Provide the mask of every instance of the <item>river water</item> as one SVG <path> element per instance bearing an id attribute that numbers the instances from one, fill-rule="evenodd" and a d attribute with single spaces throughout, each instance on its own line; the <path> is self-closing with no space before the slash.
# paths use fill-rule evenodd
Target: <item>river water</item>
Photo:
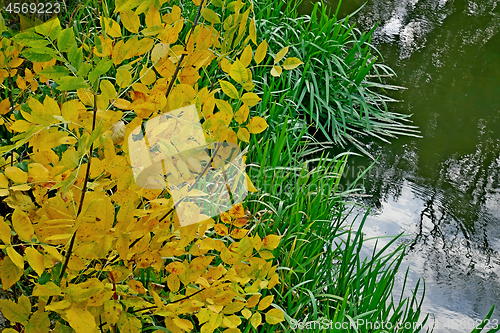
<path id="1" fill-rule="evenodd" d="M 387 64 L 395 70 L 399 77 L 388 82 L 409 88 L 391 95 L 403 102 L 391 105 L 393 111 L 413 114 L 412 121 L 420 128 L 423 138 L 401 137 L 389 144 L 376 140 L 370 142 L 370 153 L 381 158 L 365 180 L 366 194 L 372 195 L 362 201 L 372 207 L 363 230 L 367 237 L 394 235 L 404 232 L 409 235 L 403 241 L 411 244 L 406 255 L 404 268 L 409 267 L 410 285 L 424 277 L 427 288 L 422 310 L 435 318 L 436 325 L 435 332 L 471 332 L 473 320 L 484 318 L 494 303 L 500 308 L 500 7 L 499 0 L 370 0 L 353 18 L 359 30 L 366 31 L 380 22 L 374 33 L 373 44 L 379 49 Z M 371 163 L 369 158 L 351 158 L 344 186 Z M 357 10 L 365 1 L 352 0 L 342 2 L 340 17 Z M 496 309 L 489 327 L 500 324 L 500 309 Z M 310 12 L 310 4 L 304 3 L 299 9 L 304 13 Z M 333 1 L 327 5 L 336 8 L 337 2 Z"/>

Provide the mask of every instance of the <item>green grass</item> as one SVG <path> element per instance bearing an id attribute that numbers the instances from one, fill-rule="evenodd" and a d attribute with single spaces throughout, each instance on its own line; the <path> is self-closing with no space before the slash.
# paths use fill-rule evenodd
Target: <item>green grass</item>
<path id="1" fill-rule="evenodd" d="M 388 90 L 396 90 L 401 88 L 383 83 L 384 77 L 396 75 L 393 70 L 379 61 L 380 55 L 376 48 L 370 44 L 373 30 L 364 32 L 358 31 L 353 24 L 349 23 L 349 16 L 339 21 L 334 14 L 329 11 L 327 6 L 316 3 L 310 15 L 299 17 L 297 13 L 298 3 L 291 4 L 278 0 L 258 0 L 257 4 L 258 26 L 261 33 L 260 38 L 266 40 L 275 54 L 284 46 L 290 45 L 290 56 L 298 56 L 305 64 L 287 74 L 286 87 L 290 92 L 289 97 L 295 104 L 293 115 L 302 117 L 310 122 L 329 140 L 341 146 L 352 144 L 365 154 L 370 155 L 364 148 L 363 144 L 359 139 L 365 135 L 385 141 L 389 138 L 395 138 L 399 135 L 418 136 L 419 132 L 415 126 L 410 125 L 409 115 L 394 113 L 389 110 L 389 104 L 397 101 L 387 95 Z"/>

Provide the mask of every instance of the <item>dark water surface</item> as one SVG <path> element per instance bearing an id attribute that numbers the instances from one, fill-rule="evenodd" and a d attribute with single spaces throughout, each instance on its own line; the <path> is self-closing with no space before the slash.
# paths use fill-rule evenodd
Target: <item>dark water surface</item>
<path id="1" fill-rule="evenodd" d="M 365 181 L 366 191 L 372 196 L 363 202 L 373 207 L 364 229 L 367 237 L 395 235 L 403 231 L 411 235 L 404 240 L 411 244 L 405 259 L 405 267 L 410 267 L 410 278 L 413 285 L 420 276 L 425 279 L 427 287 L 423 310 L 434 315 L 438 326 L 434 332 L 470 332 L 472 328 L 471 320 L 484 318 L 493 304 L 500 305 L 500 0 L 369 0 L 353 19 L 360 30 L 369 30 L 375 23 L 380 22 L 374 34 L 373 42 L 385 58 L 385 63 L 393 68 L 398 75 L 391 83 L 409 88 L 391 95 L 403 101 L 391 106 L 394 111 L 413 114 L 414 125 L 419 126 L 423 139 L 400 137 L 389 144 L 374 140 L 369 151 L 380 160 Z M 370 159 L 350 158 L 348 183 L 357 172 L 370 165 Z M 359 8 L 365 1 L 354 0 L 342 2 L 341 17 Z M 500 310 L 496 309 L 490 327 L 500 320 Z M 311 10 L 308 4 L 303 4 L 300 10 L 305 13 Z M 328 4 L 336 9 L 337 2 Z M 443 327 L 447 324 L 455 328 Z"/>

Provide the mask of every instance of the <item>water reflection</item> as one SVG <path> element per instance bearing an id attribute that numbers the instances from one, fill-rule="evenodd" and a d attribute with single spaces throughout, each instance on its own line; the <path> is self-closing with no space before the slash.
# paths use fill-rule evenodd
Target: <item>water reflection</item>
<path id="1" fill-rule="evenodd" d="M 401 138 L 390 145 L 374 141 L 369 151 L 374 156 L 380 155 L 380 161 L 365 182 L 366 192 L 372 196 L 363 200 L 365 204 L 372 206 L 372 213 L 365 225 L 366 237 L 395 235 L 402 231 L 413 235 L 402 240 L 411 244 L 404 263 L 411 269 L 410 277 L 414 282 L 424 276 L 428 288 L 423 311 L 434 313 L 441 327 L 435 332 L 471 332 L 461 327 L 444 329 L 442 325 L 448 320 L 456 322 L 466 319 L 484 318 L 493 304 L 500 306 L 500 54 L 500 9 L 499 0 L 370 0 L 354 18 L 360 30 L 367 30 L 379 22 L 372 41 L 380 50 L 387 64 L 394 68 L 399 76 L 389 83 L 409 87 L 393 96 L 403 102 L 393 106 L 394 111 L 413 114 L 412 120 L 422 131 L 423 139 Z M 351 159 L 349 176 L 343 181 L 345 185 L 353 179 L 358 169 L 370 165 L 370 159 Z M 351 12 L 363 4 L 358 1 L 344 2 L 341 15 Z M 500 319 L 497 309 L 492 318 Z M 308 9 L 305 4 L 302 9 L 305 13 Z"/>

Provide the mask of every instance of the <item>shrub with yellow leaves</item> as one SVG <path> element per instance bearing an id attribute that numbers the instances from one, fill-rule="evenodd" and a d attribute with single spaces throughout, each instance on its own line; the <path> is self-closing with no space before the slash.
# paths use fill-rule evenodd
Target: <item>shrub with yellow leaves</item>
<path id="1" fill-rule="evenodd" d="M 273 306 L 273 295 L 266 295 L 279 281 L 273 253 L 281 238 L 276 235 L 258 236 L 251 227 L 257 220 L 240 202 L 222 215 L 181 227 L 169 189 L 141 188 L 136 184 L 130 162 L 127 137 L 146 121 L 186 106 L 195 104 L 207 142 L 226 142 L 243 146 L 269 126 L 263 117 L 251 116 L 252 108 L 262 100 L 254 91 L 252 66 L 268 66 L 273 77 L 302 64 L 297 58 L 286 58 L 282 67 L 276 64 L 286 56 L 288 47 L 276 54 L 273 65 L 261 64 L 268 54 L 266 41 L 257 45 L 253 3 L 213 1 L 209 6 L 202 0 L 195 0 L 196 18 L 191 22 L 179 7 L 165 1 L 116 0 L 111 14 L 100 18 L 100 27 L 94 35 L 81 35 L 71 26 L 63 28 L 57 16 L 46 22 L 30 25 L 29 19 L 21 18 L 22 31 L 9 38 L 1 36 L 0 55 L 0 81 L 8 85 L 8 97 L 0 102 L 0 133 L 3 141 L 0 150 L 1 243 L 0 278 L 2 289 L 9 292 L 10 298 L 0 300 L 0 309 L 11 326 L 3 332 L 141 332 L 145 330 L 179 332 L 240 332 L 240 328 L 251 326 L 257 329 L 262 322 L 277 324 L 285 319 L 282 311 Z M 248 189 L 256 191 L 248 178 Z M 95 45 L 89 46 L 86 41 L 93 40 Z M 195 168 L 183 168 L 193 173 Z"/>

